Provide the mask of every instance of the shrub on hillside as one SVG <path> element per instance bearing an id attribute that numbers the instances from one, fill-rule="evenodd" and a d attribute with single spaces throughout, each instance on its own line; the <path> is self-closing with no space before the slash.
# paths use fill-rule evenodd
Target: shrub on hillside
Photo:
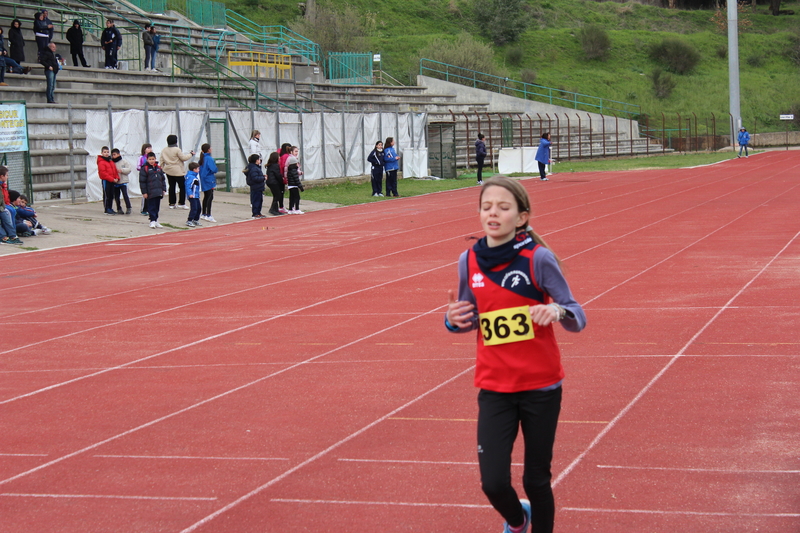
<path id="1" fill-rule="evenodd" d="M 795 65 L 800 65 L 800 31 L 798 34 L 792 35 L 790 39 L 790 44 L 786 51 L 787 56 Z"/>
<path id="2" fill-rule="evenodd" d="M 594 25 L 590 25 L 582 28 L 578 31 L 577 36 L 579 42 L 583 50 L 586 59 L 590 60 L 597 59 L 602 61 L 606 61 L 611 45 L 611 40 L 606 31 L 601 27 Z"/>
<path id="3" fill-rule="evenodd" d="M 490 39 L 495 45 L 500 46 L 516 41 L 521 34 L 527 29 L 530 21 L 530 8 L 526 0 L 473 0 L 473 11 L 476 17 L 476 21 L 484 36 Z"/>
<path id="4" fill-rule="evenodd" d="M 371 49 L 371 36 L 374 32 L 375 26 L 375 19 L 374 14 L 363 12 L 352 6 L 345 4 L 341 9 L 320 5 L 316 5 L 314 10 L 307 12 L 305 18 L 300 18 L 289 24 L 290 29 L 320 45 L 323 57 L 329 52 L 362 52 Z"/>
<path id="5" fill-rule="evenodd" d="M 655 95 L 658 99 L 664 99 L 669 97 L 677 84 L 676 80 L 669 74 L 656 67 L 650 75 Z"/>
<path id="6" fill-rule="evenodd" d="M 699 62 L 701 57 L 699 53 L 692 45 L 674 37 L 668 37 L 657 43 L 650 44 L 648 51 L 650 58 L 666 66 L 667 70 L 680 74 L 684 74 L 692 71 Z"/>
<path id="7" fill-rule="evenodd" d="M 759 54 L 755 54 L 747 57 L 746 61 L 749 66 L 754 67 L 760 67 L 764 65 L 765 59 L 763 55 Z"/>
<path id="8" fill-rule="evenodd" d="M 721 45 L 716 48 L 716 54 L 718 58 L 722 59 L 726 59 L 728 54 L 728 49 L 727 45 Z"/>
<path id="9" fill-rule="evenodd" d="M 427 47 L 420 51 L 420 57 L 429 59 L 475 71 L 499 76 L 503 75 L 494 62 L 494 52 L 490 45 L 479 42 L 467 33 L 461 33 L 454 41 L 446 38 L 438 38 L 431 42 Z"/>
<path id="10" fill-rule="evenodd" d="M 522 82 L 529 84 L 535 84 L 538 76 L 536 71 L 529 69 L 523 69 L 520 73 L 520 77 Z"/>
<path id="11" fill-rule="evenodd" d="M 508 63 L 514 66 L 519 66 L 524 56 L 524 52 L 522 48 L 518 46 L 509 48 L 506 52 L 506 59 Z"/>

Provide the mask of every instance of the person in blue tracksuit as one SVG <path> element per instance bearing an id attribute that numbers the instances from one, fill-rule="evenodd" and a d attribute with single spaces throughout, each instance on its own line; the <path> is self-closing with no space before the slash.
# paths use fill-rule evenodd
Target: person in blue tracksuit
<path id="1" fill-rule="evenodd" d="M 212 149 L 210 144 L 206 143 L 201 146 L 201 155 L 199 161 L 199 174 L 201 182 L 201 188 L 204 193 L 202 203 L 202 212 L 200 218 L 209 222 L 216 222 L 211 213 L 211 209 L 216 185 L 216 175 L 218 169 L 211 154 Z"/>
<path id="2" fill-rule="evenodd" d="M 199 165 L 196 161 L 188 164 L 188 171 L 185 177 L 185 189 L 190 206 L 190 210 L 186 225 L 190 227 L 199 227 L 203 225 L 199 221 L 201 211 L 200 194 L 201 190 L 200 179 L 198 173 Z"/>
<path id="3" fill-rule="evenodd" d="M 371 180 L 373 197 L 383 197 L 382 191 L 384 167 L 384 156 L 383 143 L 379 140 L 375 145 L 374 149 L 370 154 L 367 159 L 371 164 Z"/>
<path id="4" fill-rule="evenodd" d="M 748 152 L 748 146 L 750 139 L 750 135 L 747 131 L 743 126 L 738 133 L 738 142 L 740 146 L 739 153 L 737 157 L 741 157 L 743 149 L 745 154 L 745 157 L 749 157 Z"/>
<path id="5" fill-rule="evenodd" d="M 551 136 L 549 132 L 546 132 L 541 135 L 540 143 L 535 158 L 538 164 L 540 175 L 540 179 L 543 181 L 548 181 L 550 180 L 546 177 L 545 166 L 550 164 L 550 156 Z"/>
<path id="6" fill-rule="evenodd" d="M 384 144 L 384 157 L 386 176 L 386 184 L 387 196 L 399 197 L 397 190 L 397 173 L 399 169 L 399 160 L 401 156 L 397 154 L 395 148 L 394 149 L 395 142 L 393 137 L 387 137 L 386 141 Z"/>

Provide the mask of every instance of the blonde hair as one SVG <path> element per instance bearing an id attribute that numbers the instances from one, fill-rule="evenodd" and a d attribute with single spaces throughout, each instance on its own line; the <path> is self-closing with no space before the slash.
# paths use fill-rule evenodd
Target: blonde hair
<path id="1" fill-rule="evenodd" d="M 479 207 L 481 203 L 484 191 L 490 187 L 495 186 L 503 188 L 510 192 L 516 201 L 519 212 L 525 212 L 529 213 L 529 222 L 527 226 L 526 231 L 536 243 L 546 248 L 552 252 L 560 268 L 563 268 L 561 261 L 552 249 L 547 244 L 541 236 L 536 233 L 530 225 L 530 216 L 532 216 L 530 200 L 529 196 L 525 188 L 516 180 L 500 175 L 502 176 L 494 176 L 484 181 L 479 200 Z"/>
<path id="2" fill-rule="evenodd" d="M 257 136 L 261 134 L 259 130 L 253 130 L 250 138 L 253 139 Z"/>

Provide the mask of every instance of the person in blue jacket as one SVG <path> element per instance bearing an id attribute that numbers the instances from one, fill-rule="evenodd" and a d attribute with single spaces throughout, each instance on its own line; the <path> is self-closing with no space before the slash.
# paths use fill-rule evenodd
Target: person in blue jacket
<path id="1" fill-rule="evenodd" d="M 538 164 L 540 175 L 540 179 L 543 181 L 548 181 L 550 180 L 546 177 L 545 166 L 550 163 L 550 156 L 551 136 L 549 132 L 546 132 L 541 135 L 540 143 L 535 158 Z"/>
<path id="2" fill-rule="evenodd" d="M 384 167 L 384 156 L 383 143 L 379 140 L 375 145 L 374 149 L 370 154 L 367 159 L 371 164 L 371 180 L 373 197 L 383 197 L 382 191 Z"/>
<path id="3" fill-rule="evenodd" d="M 266 179 L 261 168 L 261 158 L 259 154 L 250 154 L 248 161 L 248 165 L 244 171 L 246 178 L 246 182 L 250 189 L 250 198 L 252 213 L 252 218 L 267 218 L 261 212 L 263 204 L 263 194 L 265 190 L 265 185 Z"/>
<path id="4" fill-rule="evenodd" d="M 750 134 L 747 132 L 746 128 L 742 127 L 738 134 L 738 142 L 740 146 L 739 153 L 737 157 L 741 157 L 742 153 L 744 149 L 745 157 L 749 157 L 748 152 L 748 146 L 750 138 Z"/>
<path id="5" fill-rule="evenodd" d="M 201 155 L 199 161 L 199 174 L 201 182 L 201 188 L 204 193 L 202 201 L 202 213 L 200 218 L 209 222 L 217 222 L 210 213 L 216 186 L 216 175 L 218 169 L 211 154 L 211 146 L 208 142 L 201 146 Z"/>
<path id="6" fill-rule="evenodd" d="M 196 161 L 188 164 L 188 171 L 185 177 L 185 189 L 190 207 L 190 211 L 188 217 L 186 225 L 190 227 L 201 227 L 202 225 L 199 221 L 201 211 L 200 194 L 201 189 L 200 180 L 198 173 L 199 165 Z"/>
<path id="7" fill-rule="evenodd" d="M 395 142 L 393 137 L 387 137 L 386 141 L 384 144 L 384 159 L 386 175 L 386 184 L 387 196 L 399 197 L 397 190 L 397 174 L 399 167 L 399 160 L 401 156 L 397 154 L 395 148 L 394 149 Z"/>

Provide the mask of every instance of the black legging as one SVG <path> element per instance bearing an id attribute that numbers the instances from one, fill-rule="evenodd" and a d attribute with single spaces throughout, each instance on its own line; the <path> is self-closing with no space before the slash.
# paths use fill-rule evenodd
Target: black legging
<path id="1" fill-rule="evenodd" d="M 540 179 L 545 179 L 546 177 L 546 172 L 545 170 L 546 164 L 541 162 L 542 161 L 537 161 L 540 175 Z"/>
<path id="2" fill-rule="evenodd" d="M 283 208 L 284 196 L 283 183 L 278 185 L 270 185 L 268 186 L 271 192 L 272 198 L 272 202 L 270 207 L 269 212 L 273 214 L 277 213 L 281 209 Z"/>
<path id="3" fill-rule="evenodd" d="M 177 176 L 167 175 L 169 186 L 169 205 L 173 207 L 176 203 L 176 184 L 179 190 L 178 204 L 182 206 L 185 205 L 185 178 L 182 176 Z"/>
<path id="4" fill-rule="evenodd" d="M 213 201 L 214 193 L 214 189 L 209 189 L 211 190 L 204 191 L 203 195 L 202 204 L 202 216 L 211 216 L 211 206 Z"/>
<path id="5" fill-rule="evenodd" d="M 492 505 L 512 527 L 523 525 L 524 515 L 518 496 L 511 483 L 511 457 L 514 442 L 521 425 L 524 438 L 524 463 L 523 486 L 532 508 L 531 531 L 538 533 L 551 533 L 553 529 L 555 508 L 551 484 L 551 467 L 552 453 L 561 402 L 562 391 L 560 387 L 550 391 L 526 391 L 514 393 L 503 393 L 481 390 L 478 396 L 479 411 L 478 420 L 478 455 L 483 490 Z"/>
<path id="6" fill-rule="evenodd" d="M 289 189 L 289 210 L 299 210 L 300 192 L 299 188 L 294 187 Z"/>
<path id="7" fill-rule="evenodd" d="M 476 156 L 476 161 L 478 166 L 477 173 L 477 181 L 481 182 L 482 180 L 482 173 L 484 165 L 485 157 L 486 156 Z"/>

